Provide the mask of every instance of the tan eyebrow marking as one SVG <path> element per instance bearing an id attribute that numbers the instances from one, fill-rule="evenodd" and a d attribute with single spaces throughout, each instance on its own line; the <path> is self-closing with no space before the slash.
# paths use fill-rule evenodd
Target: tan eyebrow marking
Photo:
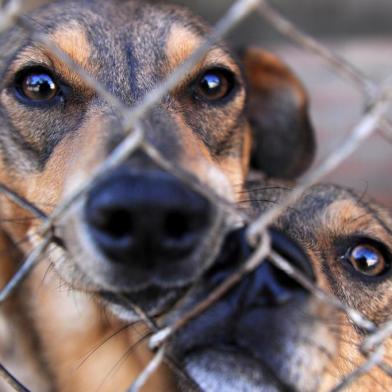
<path id="1" fill-rule="evenodd" d="M 86 33 L 82 26 L 75 22 L 71 22 L 67 24 L 60 26 L 50 37 L 57 46 L 60 49 L 71 58 L 74 62 L 82 67 L 93 76 L 95 69 L 95 65 L 90 62 L 90 58 L 92 50 Z M 80 76 L 56 57 L 49 52 L 48 54 L 52 61 L 55 68 L 68 80 L 72 81 L 73 84 L 86 87 L 85 84 Z"/>
<path id="2" fill-rule="evenodd" d="M 322 215 L 322 227 L 325 227 L 330 232 L 340 235 L 351 235 L 354 233 L 361 233 L 366 236 L 377 238 L 387 244 L 391 244 L 391 240 L 390 236 L 380 224 L 371 211 L 368 211 L 364 208 L 360 206 L 353 200 L 346 199 L 344 200 L 338 200 L 330 204 L 326 209 Z"/>
<path id="3" fill-rule="evenodd" d="M 62 25 L 49 36 L 57 46 L 77 63 L 81 66 L 86 67 L 90 66 L 89 61 L 91 53 L 91 49 L 90 44 L 85 31 L 77 22 L 71 22 L 65 25 Z"/>
<path id="4" fill-rule="evenodd" d="M 165 51 L 169 64 L 169 72 L 176 68 L 188 58 L 196 50 L 204 43 L 203 37 L 196 34 L 183 26 L 175 24 L 171 28 L 166 43 Z M 203 59 L 193 70 L 182 84 L 191 79 L 200 72 L 203 68 L 209 64 L 217 64 L 225 65 L 236 73 L 240 73 L 238 66 L 231 56 L 222 49 L 218 47 L 213 47 L 206 55 Z M 178 86 L 179 89 L 182 86 Z"/>

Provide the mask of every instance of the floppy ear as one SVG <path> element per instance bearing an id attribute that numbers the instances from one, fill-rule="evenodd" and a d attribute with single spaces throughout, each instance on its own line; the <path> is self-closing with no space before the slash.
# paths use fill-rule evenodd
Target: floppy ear
<path id="1" fill-rule="evenodd" d="M 251 126 L 253 139 L 251 158 L 251 168 L 262 171 L 268 176 L 277 178 L 294 179 L 304 172 L 311 164 L 314 156 L 315 148 L 314 132 L 308 115 L 308 101 L 306 92 L 300 81 L 295 77 L 291 70 L 274 55 L 258 48 L 249 48 L 242 52 L 245 76 L 247 80 L 248 89 L 247 115 Z"/>

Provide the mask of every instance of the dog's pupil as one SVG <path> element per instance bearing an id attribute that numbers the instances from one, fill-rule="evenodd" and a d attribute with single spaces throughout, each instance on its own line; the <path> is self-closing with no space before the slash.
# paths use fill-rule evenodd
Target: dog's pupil
<path id="1" fill-rule="evenodd" d="M 386 267 L 384 259 L 380 252 L 372 246 L 368 245 L 359 245 L 352 249 L 350 257 L 351 262 L 356 270 L 364 274 L 371 276 L 375 276 L 379 275 L 383 273 Z"/>
<path id="2" fill-rule="evenodd" d="M 206 97 L 212 99 L 218 99 L 224 96 L 226 93 L 224 90 L 224 82 L 223 77 L 216 73 L 208 73 L 203 76 L 200 83 L 201 90 Z"/>
<path id="3" fill-rule="evenodd" d="M 214 74 L 207 74 L 203 79 L 202 83 L 203 83 L 206 90 L 207 91 L 215 90 L 219 88 L 221 83 L 220 77 L 218 75 Z"/>
<path id="4" fill-rule="evenodd" d="M 27 97 L 34 100 L 46 100 L 51 99 L 55 95 L 57 91 L 57 87 L 55 83 L 51 77 L 47 74 L 41 73 L 31 74 L 26 77 L 23 83 L 23 91 L 26 96 Z"/>

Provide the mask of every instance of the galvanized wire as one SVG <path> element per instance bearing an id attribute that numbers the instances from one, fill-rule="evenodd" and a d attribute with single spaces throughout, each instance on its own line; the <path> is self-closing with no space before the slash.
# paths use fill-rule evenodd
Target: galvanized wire
<path id="1" fill-rule="evenodd" d="M 392 88 L 389 80 L 377 85 L 353 65 L 323 46 L 320 42 L 305 34 L 264 0 L 238 0 L 230 7 L 211 32 L 206 41 L 165 80 L 145 96 L 139 104 L 132 108 L 128 108 L 61 50 L 47 36 L 35 32 L 33 26 L 25 16 L 30 9 L 30 1 L 10 0 L 2 8 L 0 14 L 0 34 L 16 23 L 28 31 L 58 59 L 78 73 L 80 77 L 116 110 L 122 119 L 122 127 L 127 136 L 93 174 L 89 183 L 82 186 L 58 206 L 50 216 L 46 216 L 40 209 L 15 193 L 5 185 L 0 185 L 0 191 L 28 212 L 42 220 L 42 226 L 36 231 L 41 240 L 39 244 L 30 254 L 20 269 L 7 285 L 0 292 L 0 306 L 14 292 L 43 257 L 47 249 L 53 242 L 53 227 L 64 217 L 66 212 L 84 195 L 89 191 L 99 175 L 120 164 L 138 149 L 144 150 L 158 165 L 171 172 L 191 187 L 204 194 L 213 202 L 233 213 L 239 213 L 231 204 L 216 194 L 212 189 L 202 188 L 194 183 L 193 177 L 175 167 L 145 140 L 140 120 L 167 94 L 178 85 L 199 62 L 211 47 L 239 23 L 255 10 L 276 30 L 305 50 L 316 54 L 338 74 L 354 83 L 363 96 L 366 110 L 358 123 L 337 148 L 333 150 L 319 166 L 305 175 L 300 183 L 287 197 L 283 202 L 258 218 L 249 226 L 248 239 L 255 246 L 256 251 L 243 266 L 204 301 L 198 305 L 173 325 L 161 330 L 139 309 L 140 317 L 150 325 L 154 333 L 149 345 L 158 350 L 155 356 L 131 387 L 130 391 L 137 392 L 166 356 L 165 342 L 177 331 L 223 296 L 227 290 L 258 266 L 268 254 L 273 263 L 297 280 L 320 300 L 346 313 L 354 325 L 369 333 L 360 348 L 367 361 L 345 377 L 332 391 L 337 391 L 346 387 L 376 366 L 390 376 L 390 367 L 383 362 L 385 357 L 383 345 L 392 335 L 392 320 L 379 327 L 356 310 L 348 306 L 330 294 L 323 292 L 279 255 L 270 249 L 266 229 L 290 206 L 298 200 L 309 187 L 318 182 L 348 159 L 359 146 L 371 135 L 380 129 L 387 137 L 391 137 L 392 126 L 386 117 L 392 99 Z M 28 390 L 0 364 L 0 376 L 18 391 Z"/>

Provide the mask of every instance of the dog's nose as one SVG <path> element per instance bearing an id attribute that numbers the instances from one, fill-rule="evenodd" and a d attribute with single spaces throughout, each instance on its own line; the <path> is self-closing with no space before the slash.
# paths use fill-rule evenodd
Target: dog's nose
<path id="1" fill-rule="evenodd" d="M 248 303 L 264 304 L 266 306 L 277 306 L 283 304 L 296 297 L 298 293 L 308 292 L 303 286 L 294 279 L 278 268 L 267 258 L 256 270 L 245 279 L 241 283 L 229 299 L 228 303 L 232 303 L 232 298 L 240 296 L 242 298 L 239 302 L 244 306 Z M 229 234 L 223 247 L 224 250 L 213 267 L 207 272 L 206 276 L 215 285 L 221 283 L 238 269 L 249 258 L 253 251 L 251 247 L 247 244 L 245 237 L 246 229 L 242 228 Z M 272 249 L 277 252 L 282 256 L 309 281 L 314 282 L 316 278 L 311 264 L 309 259 L 299 244 L 289 237 L 283 232 L 272 227 L 269 231 Z"/>
<path id="2" fill-rule="evenodd" d="M 141 174 L 121 173 L 115 174 L 98 184 L 90 193 L 87 200 L 85 210 L 85 217 L 90 235 L 96 245 L 106 256 L 111 262 L 125 263 L 145 269 L 151 267 L 160 261 L 169 262 L 186 258 L 199 244 L 210 223 L 211 207 L 209 201 L 190 189 L 172 175 L 159 171 L 152 171 Z"/>

